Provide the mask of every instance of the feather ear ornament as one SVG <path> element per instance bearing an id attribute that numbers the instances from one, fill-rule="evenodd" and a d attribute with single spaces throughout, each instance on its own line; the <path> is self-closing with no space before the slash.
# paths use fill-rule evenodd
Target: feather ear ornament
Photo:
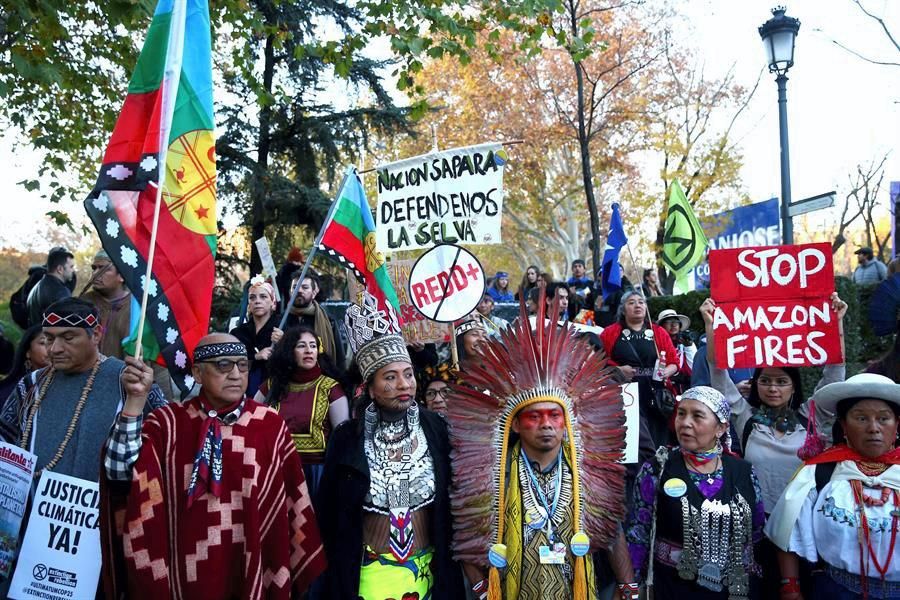
<path id="1" fill-rule="evenodd" d="M 574 522 L 584 544 L 591 552 L 610 544 L 624 515 L 624 467 L 618 463 L 623 454 L 625 434 L 623 402 L 620 386 L 611 379 L 611 371 L 601 350 L 597 351 L 568 324 L 546 318 L 559 314 L 559 297 L 554 298 L 548 309 L 544 290 L 540 293 L 537 316 L 529 318 L 522 300 L 519 316 L 512 325 L 481 345 L 482 354 L 464 361 L 459 372 L 462 382 L 452 384 L 447 413 L 451 426 L 451 460 L 453 475 L 451 504 L 454 520 L 453 552 L 456 560 L 468 562 L 489 570 L 490 598 L 499 597 L 499 572 L 506 562 L 504 541 L 507 465 L 512 419 L 521 409 L 538 402 L 555 402 L 565 410 L 566 435 L 563 444 L 567 456 L 572 458 Z M 575 566 L 584 569 L 584 556 L 579 556 Z"/>

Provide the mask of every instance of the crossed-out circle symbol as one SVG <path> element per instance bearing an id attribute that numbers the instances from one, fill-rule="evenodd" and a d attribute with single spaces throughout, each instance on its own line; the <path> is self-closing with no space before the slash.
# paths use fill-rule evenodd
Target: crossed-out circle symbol
<path id="1" fill-rule="evenodd" d="M 45 580 L 48 574 L 48 569 L 45 564 L 38 563 L 33 568 L 33 574 L 34 578 L 40 581 Z"/>
<path id="2" fill-rule="evenodd" d="M 673 217 L 664 237 L 664 245 L 672 243 L 677 244 L 676 255 L 681 257 L 677 263 L 669 261 L 666 254 L 664 256 L 665 263 L 668 263 L 672 270 L 677 272 L 687 264 L 693 256 L 697 244 L 696 233 L 690 225 L 690 219 L 684 207 L 679 204 L 669 208 L 669 215 Z M 673 235 L 677 224 L 680 219 L 687 221 L 690 234 L 690 238 L 677 237 Z"/>

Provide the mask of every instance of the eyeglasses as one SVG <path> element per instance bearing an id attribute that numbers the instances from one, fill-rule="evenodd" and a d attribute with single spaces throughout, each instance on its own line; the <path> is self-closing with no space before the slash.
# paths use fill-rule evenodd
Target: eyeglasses
<path id="1" fill-rule="evenodd" d="M 775 380 L 766 378 L 760 378 L 756 381 L 758 386 L 773 387 L 787 387 L 792 385 L 794 383 L 789 379 L 779 379 Z"/>
<path id="2" fill-rule="evenodd" d="M 438 394 L 444 399 L 448 399 L 451 389 L 448 387 L 437 389 L 430 389 L 426 390 L 424 395 L 426 399 L 434 399 Z"/>
<path id="3" fill-rule="evenodd" d="M 248 372 L 250 365 L 250 361 L 246 359 L 231 360 L 225 359 L 218 359 L 216 360 L 211 360 L 197 361 L 199 362 L 213 365 L 218 372 L 222 374 L 230 374 L 236 365 L 239 372 L 244 373 Z"/>

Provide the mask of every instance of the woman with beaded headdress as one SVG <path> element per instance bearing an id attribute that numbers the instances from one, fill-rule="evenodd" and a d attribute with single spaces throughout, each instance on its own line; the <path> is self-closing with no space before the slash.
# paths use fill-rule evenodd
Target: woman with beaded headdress
<path id="1" fill-rule="evenodd" d="M 248 290 L 247 320 L 229 332 L 238 338 L 247 348 L 252 367 L 249 373 L 246 395 L 253 398 L 260 385 L 266 377 L 268 361 L 272 355 L 274 344 L 280 340 L 283 333 L 277 326 L 279 319 L 273 286 L 260 274 L 250 279 Z"/>
<path id="2" fill-rule="evenodd" d="M 637 594 L 619 525 L 623 512 L 623 467 L 617 463 L 624 445 L 624 418 L 620 387 L 612 382 L 605 360 L 569 327 L 546 318 L 547 313 L 558 314 L 559 298 L 548 308 L 542 291 L 533 325 L 522 302 L 518 319 L 496 339 L 485 340 L 479 347 L 477 359 L 462 362 L 462 383 L 453 387 L 446 411 L 451 425 L 453 484 L 451 499 L 454 518 L 453 552 L 463 565 L 474 594 L 492 600 L 537 600 L 547 598 L 596 599 L 598 594 L 591 552 L 615 547 L 613 564 L 623 598 L 633 599 Z"/>
<path id="3" fill-rule="evenodd" d="M 335 600 L 383 600 L 387 598 L 425 598 L 454 600 L 464 597 L 460 570 L 450 557 L 449 446 L 446 423 L 440 416 L 417 406 L 415 373 L 395 316 L 390 308 L 379 308 L 376 299 L 365 291 L 363 305 L 351 305 L 345 316 L 356 365 L 362 378 L 362 417 L 342 424 L 331 434 L 316 506 L 329 564 L 323 583 L 323 596 Z"/>
<path id="4" fill-rule="evenodd" d="M 653 588 L 654 598 L 661 600 L 681 600 L 685 598 L 712 600 L 759 598 L 757 565 L 753 548 L 761 539 L 765 517 L 759 483 L 751 465 L 730 453 L 729 417 L 730 406 L 721 393 L 711 387 L 697 386 L 686 391 L 675 405 L 675 427 L 678 446 L 671 449 L 661 446 L 652 460 L 643 463 L 636 478 L 631 511 L 626 532 L 635 572 Z"/>

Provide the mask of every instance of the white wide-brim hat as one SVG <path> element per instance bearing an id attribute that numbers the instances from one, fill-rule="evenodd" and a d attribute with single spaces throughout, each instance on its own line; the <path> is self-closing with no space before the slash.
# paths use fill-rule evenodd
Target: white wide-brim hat
<path id="1" fill-rule="evenodd" d="M 870 373 L 860 373 L 849 378 L 845 381 L 828 384 L 815 392 L 812 398 L 815 402 L 816 406 L 828 411 L 834 413 L 839 402 L 848 398 L 871 399 L 881 400 L 900 407 L 900 386 L 891 379 L 882 375 Z"/>
<path id="2" fill-rule="evenodd" d="M 689 329 L 691 321 L 686 315 L 678 314 L 674 309 L 665 309 L 659 313 L 656 322 L 657 325 L 661 325 L 664 320 L 672 318 L 676 318 L 680 321 L 682 330 Z"/>

